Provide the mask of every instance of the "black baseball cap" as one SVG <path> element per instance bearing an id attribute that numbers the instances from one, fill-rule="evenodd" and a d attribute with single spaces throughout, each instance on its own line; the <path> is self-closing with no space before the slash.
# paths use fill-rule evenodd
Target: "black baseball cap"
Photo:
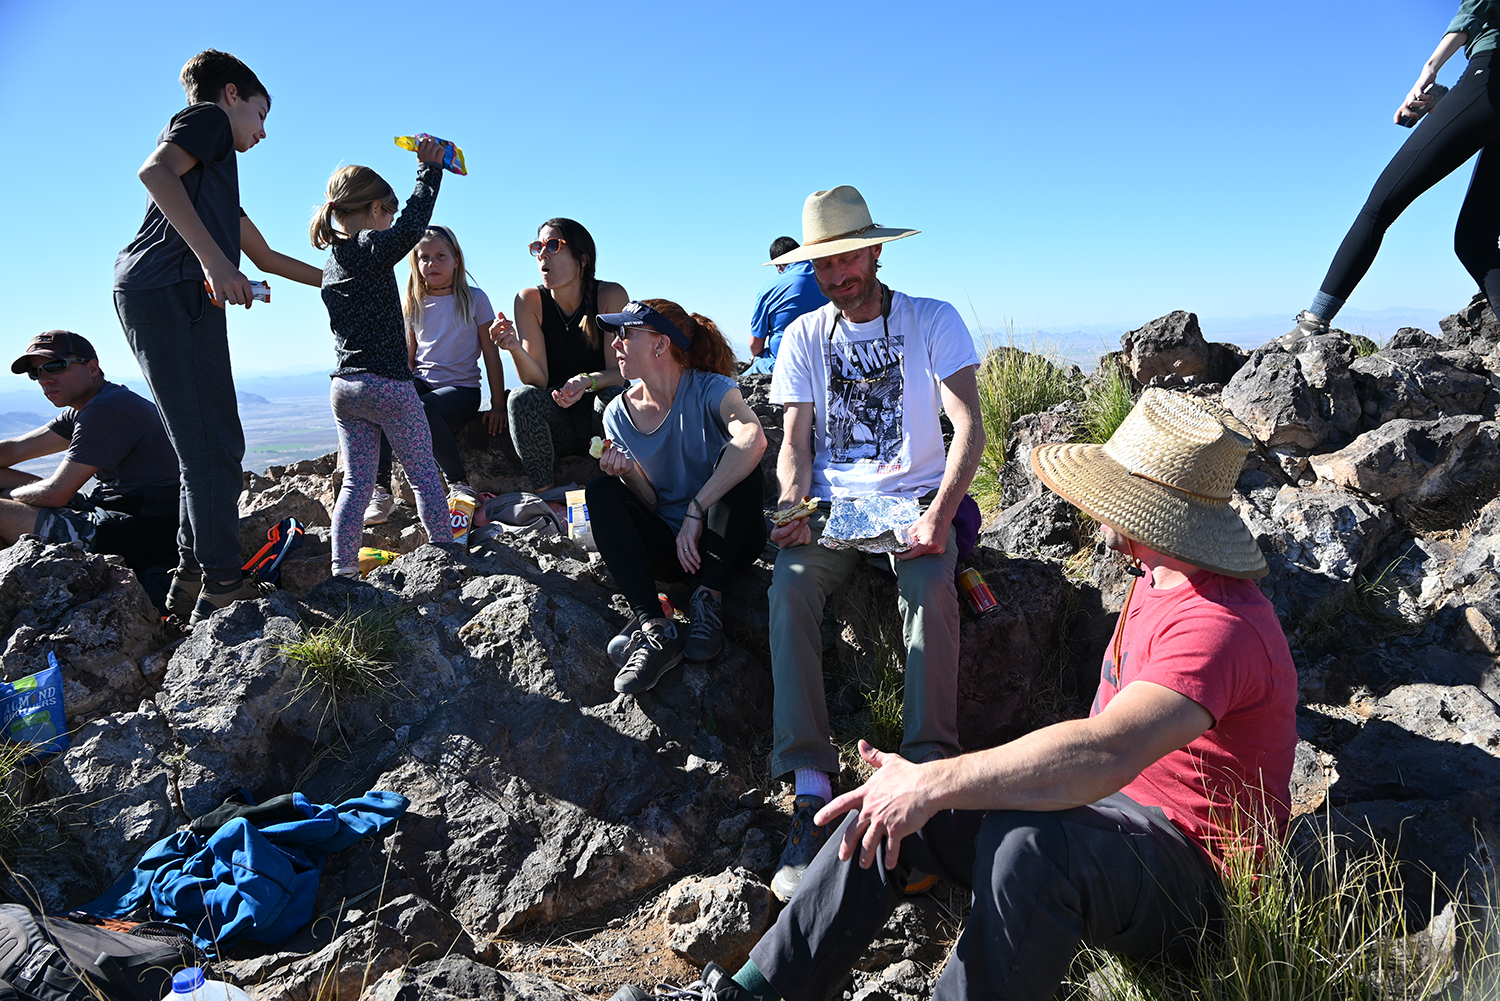
<path id="1" fill-rule="evenodd" d="M 33 367 L 32 358 L 53 359 L 77 358 L 85 361 L 98 359 L 97 353 L 88 340 L 76 333 L 60 329 L 43 332 L 33 338 L 23 354 L 12 365 L 12 373 L 23 374 Z"/>

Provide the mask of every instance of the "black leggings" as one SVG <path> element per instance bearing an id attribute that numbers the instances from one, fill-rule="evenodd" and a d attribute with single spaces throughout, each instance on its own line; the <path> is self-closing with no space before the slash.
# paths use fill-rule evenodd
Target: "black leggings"
<path id="1" fill-rule="evenodd" d="M 661 616 L 655 580 L 680 581 L 688 577 L 677 558 L 675 529 L 653 511 L 621 480 L 612 476 L 598 476 L 587 484 L 586 497 L 592 534 L 614 580 L 635 613 L 651 619 Z M 764 548 L 766 539 L 761 470 L 757 467 L 708 510 L 704 530 L 698 541 L 701 560 L 700 585 L 721 592 L 730 575 L 751 564 Z"/>
<path id="2" fill-rule="evenodd" d="M 1420 123 L 1379 177 L 1364 206 L 1341 245 L 1322 284 L 1321 292 L 1346 301 L 1372 264 L 1386 230 L 1414 199 L 1459 167 L 1477 151 L 1479 156 L 1456 226 L 1454 245 L 1457 256 L 1486 294 L 1492 305 L 1500 301 L 1500 166 L 1500 149 L 1488 148 L 1500 135 L 1500 88 L 1490 71 L 1491 53 L 1476 55 L 1454 87 Z"/>
<path id="3" fill-rule="evenodd" d="M 452 386 L 434 388 L 421 379 L 415 379 L 414 383 L 425 411 L 431 430 L 434 457 L 450 487 L 455 483 L 467 482 L 466 471 L 460 455 L 455 432 L 478 414 L 481 395 L 478 387 Z M 376 482 L 389 491 L 391 486 L 392 452 L 390 444 L 382 433 Z"/>

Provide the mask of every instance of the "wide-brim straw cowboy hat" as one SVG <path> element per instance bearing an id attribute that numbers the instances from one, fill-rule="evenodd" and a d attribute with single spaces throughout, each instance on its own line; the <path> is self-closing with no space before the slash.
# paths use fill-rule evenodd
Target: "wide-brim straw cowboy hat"
<path id="1" fill-rule="evenodd" d="M 1259 578 L 1269 572 L 1266 560 L 1250 531 L 1229 502 L 1253 440 L 1247 427 L 1231 414 L 1209 402 L 1181 393 L 1148 388 L 1106 444 L 1049 444 L 1036 447 L 1031 454 L 1032 468 L 1047 486 L 1086 513 L 1154 551 L 1233 578 Z"/>
<path id="2" fill-rule="evenodd" d="M 919 230 L 880 227 L 875 224 L 865 200 L 858 190 L 849 185 L 840 185 L 830 190 L 813 192 L 805 201 L 802 215 L 803 245 L 770 261 L 766 265 L 785 265 L 835 255 L 915 235 Z"/>

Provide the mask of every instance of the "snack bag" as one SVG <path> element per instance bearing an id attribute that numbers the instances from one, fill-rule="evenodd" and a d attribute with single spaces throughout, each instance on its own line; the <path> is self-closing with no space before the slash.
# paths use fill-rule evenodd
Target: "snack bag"
<path id="1" fill-rule="evenodd" d="M 447 170 L 456 174 L 467 175 L 463 151 L 453 143 L 425 133 L 418 133 L 414 136 L 398 136 L 394 138 L 395 144 L 407 150 L 415 152 L 420 141 L 424 139 L 430 139 L 440 144 L 444 149 L 444 157 L 441 165 Z"/>
<path id="2" fill-rule="evenodd" d="M 40 760 L 69 747 L 68 730 L 63 711 L 63 681 L 61 668 L 55 653 L 48 652 L 48 667 L 37 673 L 11 682 L 0 682 L 0 740 L 32 747 L 28 760 Z"/>
<path id="3" fill-rule="evenodd" d="M 597 547 L 593 539 L 586 500 L 585 490 L 568 490 L 565 495 L 569 537 L 581 547 L 588 550 L 597 551 Z"/>
<path id="4" fill-rule="evenodd" d="M 368 547 L 362 547 L 358 554 L 359 566 L 362 577 L 367 575 L 376 568 L 393 562 L 399 554 L 394 552 Z"/>

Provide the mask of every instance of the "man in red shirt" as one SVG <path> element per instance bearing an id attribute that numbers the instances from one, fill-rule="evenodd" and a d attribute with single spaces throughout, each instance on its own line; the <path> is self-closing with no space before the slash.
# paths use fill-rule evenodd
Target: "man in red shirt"
<path id="1" fill-rule="evenodd" d="M 810 865 L 795 897 L 734 978 L 713 963 L 694 987 L 706 999 L 829 998 L 900 900 L 909 870 L 916 868 L 973 889 L 973 911 L 937 986 L 934 998 L 1052 998 L 1081 942 L 1136 957 L 1187 956 L 1221 915 L 1220 870 L 1230 856 L 1283 833 L 1289 814 L 1288 784 L 1295 748 L 1296 670 L 1271 604 L 1252 581 L 1268 571 L 1253 537 L 1228 502 L 1251 442 L 1247 428 L 1219 407 L 1188 395 L 1149 389 L 1107 444 L 1049 444 L 1033 450 L 1032 466 L 1047 485 L 1098 521 L 1108 545 L 1134 559 L 1137 574 L 1106 657 L 1090 717 L 1048 726 L 999 747 L 916 765 L 861 743 L 861 753 L 877 771 L 863 786 L 830 802 L 815 819 L 820 825 L 848 812 L 838 833 Z M 619 1001 L 651 997 L 629 985 L 614 996 Z"/>

